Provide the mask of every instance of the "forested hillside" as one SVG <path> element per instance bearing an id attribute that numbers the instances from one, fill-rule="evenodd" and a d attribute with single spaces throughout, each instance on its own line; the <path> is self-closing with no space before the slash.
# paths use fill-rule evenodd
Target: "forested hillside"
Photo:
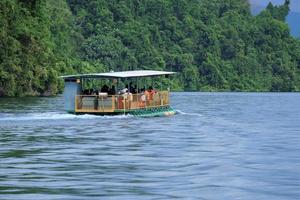
<path id="1" fill-rule="evenodd" d="M 178 90 L 211 91 L 300 91 L 300 41 L 290 36 L 289 26 L 284 22 L 289 10 L 289 0 L 283 6 L 274 6 L 270 4 L 263 12 L 256 16 L 251 15 L 250 6 L 247 0 L 89 0 L 0 0 L 0 96 L 31 95 L 51 95 L 60 92 L 62 88 L 62 83 L 57 76 L 64 74 L 87 72 L 96 72 L 141 69 L 167 70 L 179 72 L 177 76 L 172 79 L 172 88 Z"/>

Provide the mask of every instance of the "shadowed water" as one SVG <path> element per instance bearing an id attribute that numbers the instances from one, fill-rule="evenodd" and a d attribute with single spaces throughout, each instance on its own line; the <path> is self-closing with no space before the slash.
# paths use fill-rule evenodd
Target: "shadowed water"
<path id="1" fill-rule="evenodd" d="M 179 111 L 178 115 L 170 117 L 138 118 L 128 116 L 106 117 L 87 115 L 78 116 L 63 113 L 63 97 L 47 98 L 0 98 L 0 199 L 169 199 L 173 198 L 196 199 L 296 199 L 300 197 L 300 93 L 172 93 L 172 106 Z"/>

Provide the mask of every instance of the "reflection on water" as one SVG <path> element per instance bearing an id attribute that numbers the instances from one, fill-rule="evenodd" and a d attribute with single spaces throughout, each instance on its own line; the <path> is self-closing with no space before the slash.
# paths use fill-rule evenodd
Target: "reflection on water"
<path id="1" fill-rule="evenodd" d="M 300 195 L 300 133 L 300 94 L 288 93 L 283 94 L 261 93 L 173 93 L 172 104 L 179 111 L 178 115 L 170 117 L 138 118 L 128 116 L 106 117 L 87 115 L 78 116 L 63 113 L 63 98 L 0 98 L 0 199 L 97 199 L 101 197 L 105 199 L 164 199 L 175 198 L 196 199 L 297 199 Z"/>

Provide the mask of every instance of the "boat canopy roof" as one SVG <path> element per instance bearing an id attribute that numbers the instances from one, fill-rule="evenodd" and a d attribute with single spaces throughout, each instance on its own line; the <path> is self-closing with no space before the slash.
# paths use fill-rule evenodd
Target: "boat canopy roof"
<path id="1" fill-rule="evenodd" d="M 124 71 L 118 72 L 100 73 L 82 74 L 72 75 L 68 75 L 62 76 L 60 77 L 66 79 L 85 78 L 126 78 L 143 77 L 158 76 L 175 74 L 176 72 L 161 71 L 149 70 L 136 70 L 132 71 Z"/>

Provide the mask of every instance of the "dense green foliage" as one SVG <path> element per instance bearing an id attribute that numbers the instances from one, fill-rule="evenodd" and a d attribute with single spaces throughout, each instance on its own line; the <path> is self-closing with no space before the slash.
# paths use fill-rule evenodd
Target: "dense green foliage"
<path id="1" fill-rule="evenodd" d="M 118 71 L 123 70 L 144 69 L 167 70 L 181 72 L 172 79 L 172 88 L 179 90 L 258 91 L 300 91 L 300 41 L 290 36 L 290 31 L 285 21 L 290 8 L 288 0 L 281 6 L 274 6 L 270 3 L 267 8 L 257 16 L 251 16 L 248 0 L 94 0 L 1 0 L 0 5 L 0 95 L 14 96 L 19 95 L 46 95 L 55 94 L 61 90 L 62 85 L 58 78 L 59 75 L 80 72 L 99 72 L 113 70 Z"/>

